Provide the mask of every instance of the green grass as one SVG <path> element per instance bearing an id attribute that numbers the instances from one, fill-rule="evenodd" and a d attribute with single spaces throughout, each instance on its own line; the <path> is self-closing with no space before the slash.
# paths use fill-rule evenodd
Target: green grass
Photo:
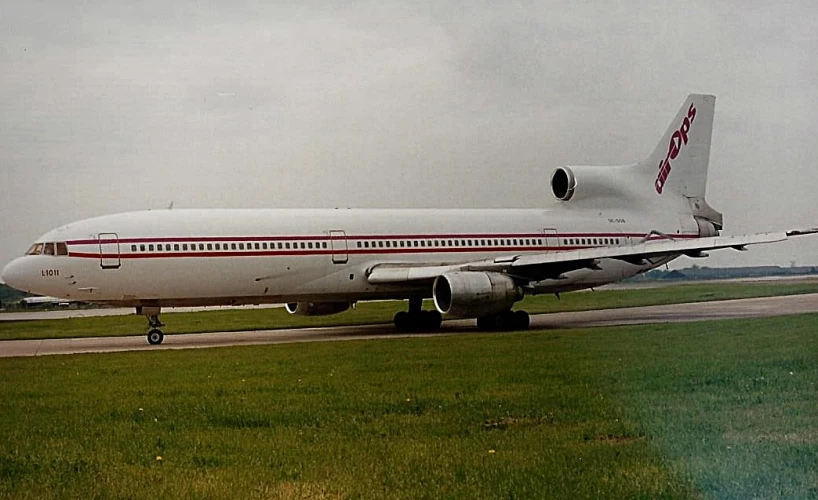
<path id="1" fill-rule="evenodd" d="M 337 343 L 322 343 L 0 360 L 0 416 L 0 495 L 24 498 L 74 497 L 175 498 L 697 498 L 806 498 L 818 496 L 818 314 L 764 319 Z"/>
<path id="2" fill-rule="evenodd" d="M 802 283 L 713 283 L 680 285 L 657 288 L 618 290 L 604 290 L 563 294 L 560 299 L 550 295 L 527 297 L 517 307 L 533 313 L 588 310 L 742 298 L 810 293 L 818 293 L 818 281 L 810 280 Z M 282 309 L 238 309 L 162 314 L 162 321 L 168 325 L 164 329 L 167 334 L 227 331 L 245 331 L 297 327 L 376 324 L 390 323 L 395 312 L 407 306 L 401 302 L 360 303 L 354 310 L 336 315 L 319 317 L 292 316 Z M 0 321 L 0 340 L 142 335 L 146 333 L 146 321 L 143 316 L 128 316 L 76 318 L 56 320 L 16 321 Z"/>

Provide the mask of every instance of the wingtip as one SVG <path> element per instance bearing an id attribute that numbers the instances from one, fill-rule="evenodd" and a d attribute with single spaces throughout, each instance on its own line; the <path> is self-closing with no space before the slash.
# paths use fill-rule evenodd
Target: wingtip
<path id="1" fill-rule="evenodd" d="M 787 236 L 800 236 L 814 234 L 818 234 L 818 227 L 813 228 L 805 229 L 799 229 L 787 231 Z"/>

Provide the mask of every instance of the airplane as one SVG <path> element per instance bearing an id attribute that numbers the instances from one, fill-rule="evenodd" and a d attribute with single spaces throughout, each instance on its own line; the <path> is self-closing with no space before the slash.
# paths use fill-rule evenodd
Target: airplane
<path id="1" fill-rule="evenodd" d="M 556 199 L 549 209 L 321 209 L 299 210 L 219 209 L 181 209 L 119 213 L 69 223 L 42 235 L 25 254 L 3 268 L 2 277 L 8 285 L 23 291 L 87 302 L 133 307 L 148 320 L 148 343 L 161 344 L 164 338 L 159 313 L 165 307 L 285 303 L 290 314 L 325 315 L 343 312 L 359 301 L 393 299 L 408 300 L 408 309 L 393 316 L 398 330 L 438 330 L 444 318 L 474 318 L 482 330 L 528 329 L 529 314 L 511 308 L 526 295 L 555 294 L 596 287 L 643 273 L 682 256 L 705 257 L 710 250 L 745 247 L 818 232 L 818 228 L 722 237 L 723 216 L 705 200 L 715 103 L 714 95 L 690 94 L 651 154 L 639 163 L 620 166 L 564 166 L 554 169 L 548 186 Z M 432 298 L 435 309 L 423 310 L 423 299 Z"/>

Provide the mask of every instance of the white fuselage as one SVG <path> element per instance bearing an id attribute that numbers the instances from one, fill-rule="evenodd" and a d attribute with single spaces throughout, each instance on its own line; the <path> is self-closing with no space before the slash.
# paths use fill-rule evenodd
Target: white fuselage
<path id="1" fill-rule="evenodd" d="M 634 210 L 571 210 L 558 208 L 551 210 L 504 209 L 498 210 L 169 210 L 124 213 L 89 219 L 63 226 L 40 237 L 38 243 L 65 243 L 68 255 L 27 255 L 17 259 L 4 269 L 4 277 L 10 285 L 40 294 L 76 300 L 137 306 L 211 305 L 308 301 L 354 301 L 375 299 L 425 297 L 432 295 L 430 283 L 371 284 L 366 278 L 372 265 L 387 263 L 446 264 L 600 246 L 626 246 L 643 240 L 652 230 L 683 238 L 698 237 L 698 228 L 692 217 L 680 217 L 677 212 L 647 214 Z M 558 279 L 542 282 L 536 289 L 537 293 L 566 291 L 612 283 L 669 261 L 672 257 L 636 264 L 605 258 L 598 269 L 575 270 Z"/>

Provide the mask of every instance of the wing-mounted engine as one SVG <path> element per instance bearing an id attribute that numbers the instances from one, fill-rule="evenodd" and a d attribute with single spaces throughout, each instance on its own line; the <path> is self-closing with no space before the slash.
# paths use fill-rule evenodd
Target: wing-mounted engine
<path id="1" fill-rule="evenodd" d="M 523 297 L 523 290 L 508 276 L 503 274 L 490 272 L 452 272 L 443 274 L 436 278 L 433 287 L 433 297 L 435 306 L 441 314 L 451 317 L 481 317 L 496 314 L 510 309 L 512 305 Z"/>
<path id="2" fill-rule="evenodd" d="M 349 302 L 299 302 L 295 303 L 287 303 L 285 307 L 288 313 L 303 316 L 320 316 L 336 314 L 347 310 L 351 307 Z"/>
<path id="3" fill-rule="evenodd" d="M 566 166 L 555 169 L 551 176 L 550 183 L 551 191 L 555 198 L 561 202 L 569 202 L 575 204 L 588 200 L 615 199 L 620 207 L 623 200 L 633 199 L 637 194 L 635 183 L 639 184 L 631 169 L 619 166 Z"/>

